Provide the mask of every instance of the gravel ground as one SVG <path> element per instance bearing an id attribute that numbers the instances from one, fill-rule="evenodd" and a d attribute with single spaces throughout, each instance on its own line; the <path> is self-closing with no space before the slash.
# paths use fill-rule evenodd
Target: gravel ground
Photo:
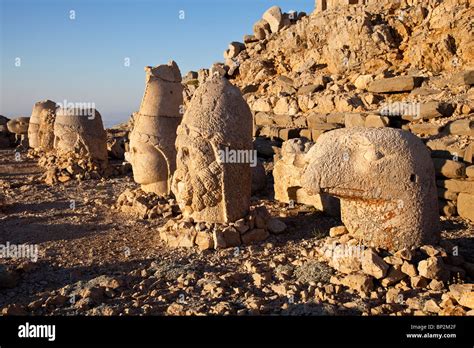
<path id="1" fill-rule="evenodd" d="M 329 228 L 341 225 L 340 221 L 303 206 L 290 209 L 263 196 L 258 198 L 274 216 L 278 216 L 289 226 L 286 234 L 271 237 L 263 244 L 224 250 L 200 252 L 196 249 L 169 249 L 158 239 L 157 230 L 167 221 L 162 219 L 150 220 L 135 219 L 113 209 L 113 205 L 124 189 L 137 187 L 130 176 L 108 179 L 71 182 L 50 187 L 40 182 L 41 170 L 32 159 L 21 158 L 18 162 L 12 150 L 1 150 L 0 155 L 0 184 L 7 198 L 7 205 L 0 217 L 0 243 L 37 245 L 39 253 L 37 263 L 27 259 L 6 258 L 0 259 L 3 272 L 13 280 L 14 287 L 0 289 L 0 310 L 4 314 L 58 315 L 117 315 L 250 314 L 323 315 L 370 314 L 370 309 L 384 303 L 384 289 L 377 288 L 370 297 L 330 283 L 330 279 L 335 271 L 314 256 L 314 249 L 329 233 Z M 443 236 L 459 245 L 461 254 L 472 263 L 474 252 L 474 227 L 458 219 L 443 220 Z M 390 312 L 411 314 L 395 307 Z M 324 300 L 314 294 L 325 292 Z"/>

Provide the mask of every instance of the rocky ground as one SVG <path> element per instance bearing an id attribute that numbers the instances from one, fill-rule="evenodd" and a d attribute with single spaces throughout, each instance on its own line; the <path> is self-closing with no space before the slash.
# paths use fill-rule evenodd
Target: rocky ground
<path id="1" fill-rule="evenodd" d="M 162 217 L 150 220 L 138 219 L 112 208 L 124 189 L 137 187 L 130 176 L 99 180 L 75 181 L 49 186 L 40 181 L 41 170 L 33 159 L 16 158 L 13 150 L 1 150 L 0 155 L 0 184 L 5 192 L 7 203 L 0 218 L 0 244 L 37 244 L 40 248 L 38 262 L 22 259 L 0 259 L 0 309 L 4 315 L 26 314 L 39 315 L 155 315 L 204 314 L 368 315 L 391 314 L 397 315 L 472 314 L 470 298 L 460 299 L 463 288 L 456 287 L 472 280 L 469 267 L 474 261 L 474 227 L 458 218 L 442 218 L 443 237 L 459 248 L 459 255 L 464 256 L 460 262 L 467 271 L 461 272 L 464 279 L 450 279 L 441 285 L 432 280 L 418 288 L 408 281 L 399 280 L 388 285 L 383 279 L 351 279 L 343 267 L 328 264 L 327 258 L 321 256 L 325 245 L 346 238 L 338 220 L 301 205 L 291 208 L 271 200 L 272 192 L 254 198 L 254 204 L 263 202 L 273 216 L 277 216 L 288 225 L 286 233 L 272 236 L 264 242 L 255 245 L 217 250 L 200 251 L 196 248 L 169 249 L 157 238 L 158 230 L 167 220 Z M 442 252 L 428 249 L 422 252 L 442 256 Z"/>
<path id="2" fill-rule="evenodd" d="M 88 163 L 71 169 L 69 163 L 44 173 L 37 161 L 23 154 L 17 156 L 13 150 L 0 150 L 0 253 L 6 243 L 38 245 L 39 255 L 37 262 L 23 258 L 0 258 L 0 312 L 5 315 L 127 315 L 231 314 L 242 315 L 474 315 L 474 224 L 473 206 L 474 196 L 474 113 L 472 16 L 474 9 L 470 0 L 370 2 L 365 6 L 349 6 L 308 14 L 285 14 L 273 6 L 243 39 L 244 43 L 232 42 L 224 53 L 225 62 L 185 75 L 185 107 L 200 84 L 216 73 L 228 78 L 240 88 L 254 116 L 255 148 L 264 159 L 269 191 L 252 197 L 252 206 L 264 205 L 273 217 L 278 217 L 287 227 L 286 231 L 252 245 L 201 251 L 197 248 L 172 248 L 161 240 L 159 230 L 173 218 L 180 219 L 173 202 L 169 201 L 164 209 L 145 209 L 137 215 L 134 195 L 139 189 L 124 166 L 112 167 L 107 179 L 88 173 Z M 430 149 L 436 171 L 443 240 L 439 246 L 424 246 L 414 251 L 401 250 L 393 255 L 385 251 L 365 248 L 349 235 L 339 219 L 325 215 L 308 206 L 298 204 L 291 206 L 273 200 L 272 157 L 284 141 L 300 137 L 314 142 L 323 133 L 339 127 L 398 127 L 418 135 Z M 127 145 L 127 134 L 131 124 L 108 131 L 109 157 L 122 162 Z M 0 143 L 11 144 L 12 138 L 1 126 Z M 344 251 L 358 251 L 357 255 L 346 255 Z M 156 198 L 144 197 L 149 202 Z"/>

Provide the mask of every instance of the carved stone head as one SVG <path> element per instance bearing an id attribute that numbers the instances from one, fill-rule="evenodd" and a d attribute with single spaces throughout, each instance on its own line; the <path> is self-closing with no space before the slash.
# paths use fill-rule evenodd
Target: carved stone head
<path id="1" fill-rule="evenodd" d="M 177 155 L 177 169 L 174 176 L 172 189 L 184 215 L 192 217 L 196 221 L 200 221 L 222 223 L 235 221 L 243 217 L 248 213 L 251 190 L 251 168 L 249 162 L 242 157 L 238 158 L 238 154 L 250 154 L 253 148 L 252 141 L 252 117 L 249 107 L 243 98 L 239 89 L 231 85 L 226 79 L 215 76 L 199 87 L 195 93 L 179 127 L 176 141 Z"/>
<path id="2" fill-rule="evenodd" d="M 90 110 L 85 110 L 77 109 L 73 110 L 69 109 L 58 109 L 54 125 L 54 148 L 58 156 L 73 154 L 101 161 L 107 161 L 107 138 L 100 113 L 94 109 Z"/>
<path id="3" fill-rule="evenodd" d="M 28 117 L 19 117 L 11 120 L 7 122 L 7 125 L 8 131 L 17 135 L 27 135 L 28 131 L 29 124 L 30 118 Z"/>
<path id="4" fill-rule="evenodd" d="M 370 247 L 378 247 L 393 251 L 436 243 L 439 238 L 439 223 L 438 202 L 434 167 L 429 151 L 420 139 L 409 132 L 390 128 L 369 128 L 355 127 L 331 131 L 322 135 L 306 155 L 308 163 L 302 176 L 302 186 L 312 194 L 325 193 L 338 197 L 341 201 L 341 217 L 350 234 Z"/>
<path id="5" fill-rule="evenodd" d="M 134 180 L 141 185 L 144 192 L 153 192 L 159 195 L 169 195 L 171 191 L 171 179 L 176 167 L 176 151 L 175 146 L 176 130 L 182 119 L 180 109 L 183 103 L 183 87 L 181 83 L 181 74 L 177 65 L 173 61 L 165 65 L 160 65 L 154 68 L 146 67 L 146 83 L 144 96 L 138 113 L 133 114 L 134 127 L 130 135 L 130 150 L 128 156 L 133 168 Z"/>
<path id="6" fill-rule="evenodd" d="M 43 123 L 48 122 L 52 119 L 52 123 L 54 123 L 55 114 L 57 106 L 56 103 L 50 100 L 44 100 L 42 101 L 36 102 L 33 108 L 30 120 L 28 131 L 29 142 L 29 146 L 34 149 L 40 148 L 42 142 L 41 137 L 46 137 L 49 139 L 42 145 L 46 146 L 45 150 L 51 150 L 53 145 L 51 141 L 53 138 L 53 130 L 52 125 L 48 128 L 44 126 L 40 136 L 40 131 L 42 120 L 43 118 Z M 41 116 L 44 111 L 43 117 Z"/>

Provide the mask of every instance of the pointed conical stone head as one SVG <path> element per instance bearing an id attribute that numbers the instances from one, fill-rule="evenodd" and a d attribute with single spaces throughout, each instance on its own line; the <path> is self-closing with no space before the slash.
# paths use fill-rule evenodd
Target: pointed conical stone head
<path id="1" fill-rule="evenodd" d="M 251 173 L 250 160 L 253 153 L 252 138 L 252 114 L 239 89 L 230 84 L 225 78 L 214 76 L 197 89 L 179 127 L 176 141 L 177 155 L 177 169 L 174 176 L 172 189 L 176 197 L 184 216 L 192 217 L 196 221 L 223 223 L 235 221 L 243 217 L 248 213 L 251 190 Z"/>
<path id="2" fill-rule="evenodd" d="M 171 179 L 176 167 L 176 153 L 175 144 L 177 128 L 182 118 L 181 110 L 183 102 L 183 87 L 181 83 L 181 74 L 176 63 L 172 61 L 166 65 L 160 65 L 156 67 L 146 67 L 146 80 L 145 91 L 139 112 L 134 114 L 134 127 L 130 135 L 130 149 L 129 158 L 133 168 L 134 180 L 139 183 L 145 192 L 153 192 L 159 195 L 169 195 L 171 191 Z"/>

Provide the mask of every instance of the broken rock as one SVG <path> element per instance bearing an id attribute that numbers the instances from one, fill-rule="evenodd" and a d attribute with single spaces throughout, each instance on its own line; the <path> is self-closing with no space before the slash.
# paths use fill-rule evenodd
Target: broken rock
<path id="1" fill-rule="evenodd" d="M 419 84 L 416 77 L 411 76 L 402 76 L 400 77 L 388 78 L 376 80 L 369 84 L 368 90 L 373 93 L 387 93 L 408 92 L 419 86 Z"/>
<path id="2" fill-rule="evenodd" d="M 444 263 L 440 257 L 431 257 L 426 260 L 420 261 L 418 265 L 418 271 L 420 275 L 426 278 L 431 279 L 444 280 L 448 280 L 449 272 L 446 268 Z"/>
<path id="3" fill-rule="evenodd" d="M 383 278 L 386 274 L 389 268 L 389 267 L 380 256 L 376 254 L 373 250 L 368 249 L 363 252 L 362 257 L 362 268 L 363 272 L 374 277 L 374 278 L 379 279 Z"/>
<path id="4" fill-rule="evenodd" d="M 271 30 L 272 33 L 275 33 L 279 31 L 283 26 L 283 16 L 280 7 L 276 6 L 274 6 L 270 8 L 263 14 L 262 18 L 269 23 Z"/>
<path id="5" fill-rule="evenodd" d="M 365 274 L 360 273 L 356 273 L 354 274 L 350 274 L 346 276 L 341 280 L 341 284 L 359 292 L 368 292 L 372 290 L 373 288 L 373 284 L 372 277 L 369 276 Z"/>

